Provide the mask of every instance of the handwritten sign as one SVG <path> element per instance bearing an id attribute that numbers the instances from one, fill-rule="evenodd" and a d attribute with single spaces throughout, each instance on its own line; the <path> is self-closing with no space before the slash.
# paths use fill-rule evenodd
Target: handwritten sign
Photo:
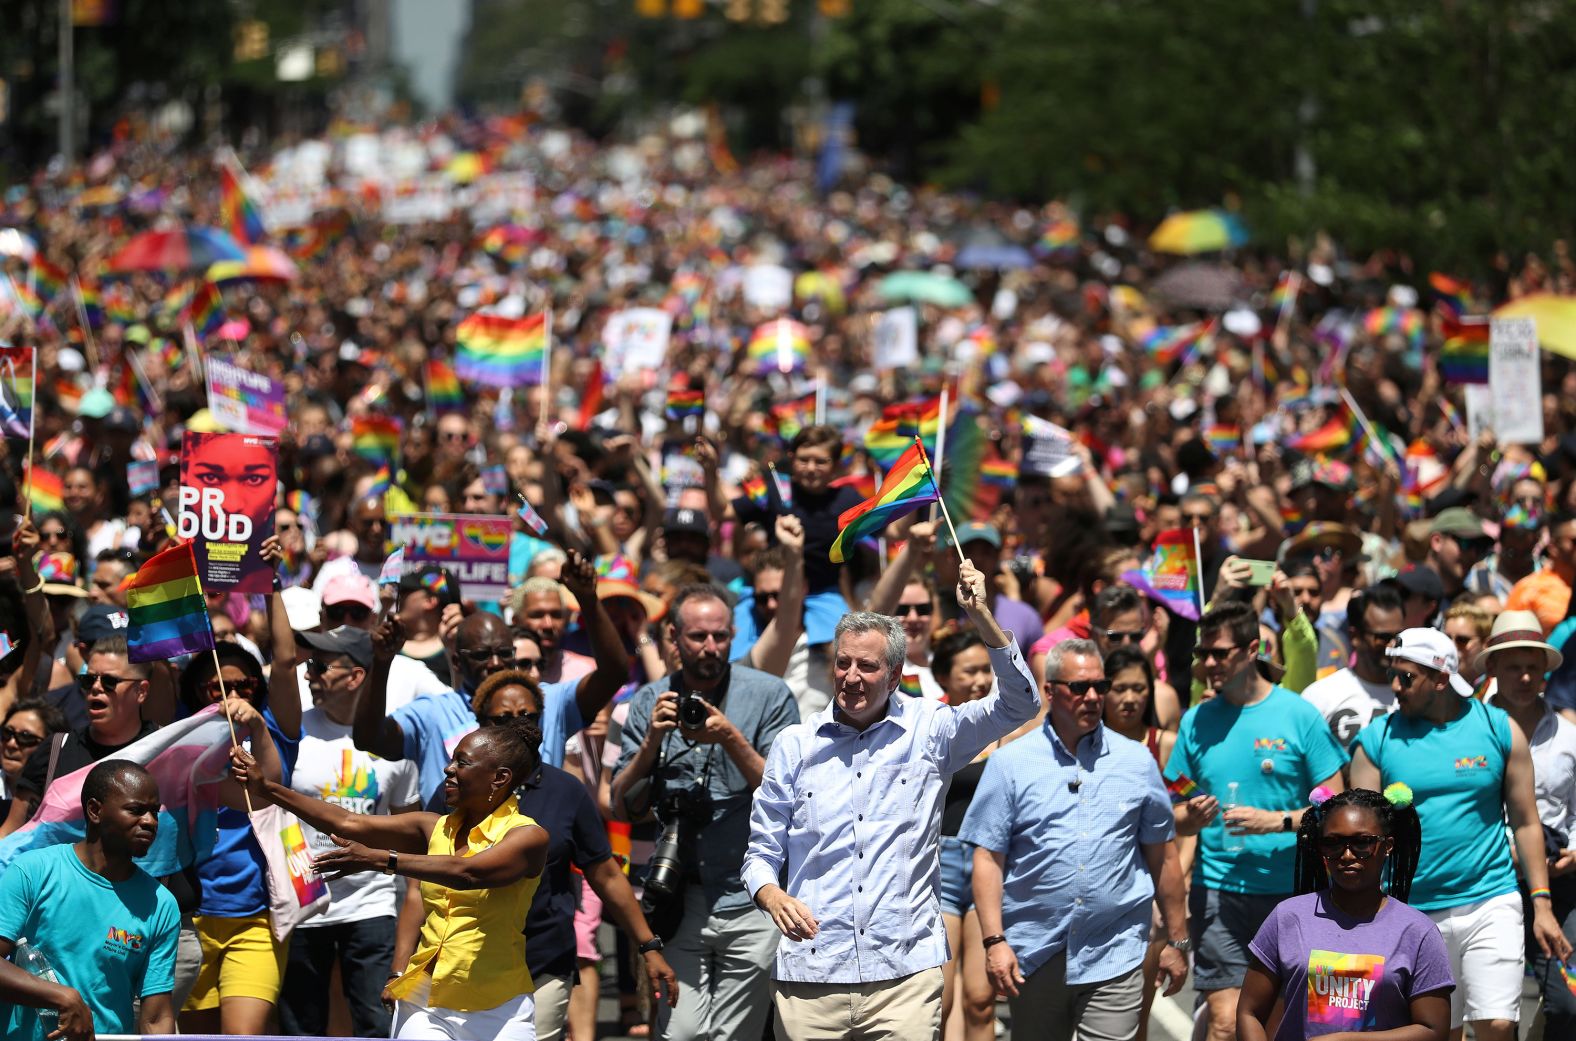
<path id="1" fill-rule="evenodd" d="M 1540 359 L 1535 319 L 1529 318 L 1496 318 L 1491 319 L 1489 371 L 1489 387 L 1495 425 L 1493 429 L 1500 444 L 1539 444 L 1544 438 Z"/>

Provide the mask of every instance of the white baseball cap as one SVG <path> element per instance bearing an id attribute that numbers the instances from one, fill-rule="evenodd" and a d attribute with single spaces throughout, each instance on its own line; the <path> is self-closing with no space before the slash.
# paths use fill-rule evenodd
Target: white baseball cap
<path id="1" fill-rule="evenodd" d="M 1473 693 L 1473 686 L 1458 673 L 1459 659 L 1454 641 L 1436 628 L 1411 628 L 1401 631 L 1396 644 L 1385 651 L 1387 657 L 1404 659 L 1432 670 L 1447 673 L 1452 687 L 1457 694 L 1463 697 L 1470 697 Z"/>

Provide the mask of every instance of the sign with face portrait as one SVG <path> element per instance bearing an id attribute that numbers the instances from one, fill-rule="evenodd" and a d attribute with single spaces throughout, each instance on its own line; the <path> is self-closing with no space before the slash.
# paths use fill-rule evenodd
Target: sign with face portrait
<path id="1" fill-rule="evenodd" d="M 259 555 L 262 542 L 274 533 L 274 511 L 277 482 L 277 442 L 272 438 L 242 434 L 186 432 L 183 441 L 177 516 L 177 536 L 193 542 L 201 582 L 205 592 L 216 591 L 267 594 L 272 590 L 273 570 Z"/>

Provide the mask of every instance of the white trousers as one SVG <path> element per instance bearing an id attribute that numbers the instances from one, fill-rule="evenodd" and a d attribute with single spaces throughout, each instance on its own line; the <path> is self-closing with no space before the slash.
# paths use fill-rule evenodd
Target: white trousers
<path id="1" fill-rule="evenodd" d="M 508 1000 L 493 1008 L 465 1012 L 426 1005 L 430 992 L 430 977 L 413 996 L 417 1001 L 397 1001 L 393 1021 L 393 1038 L 410 1041 L 536 1041 L 533 995 L 522 995 Z"/>

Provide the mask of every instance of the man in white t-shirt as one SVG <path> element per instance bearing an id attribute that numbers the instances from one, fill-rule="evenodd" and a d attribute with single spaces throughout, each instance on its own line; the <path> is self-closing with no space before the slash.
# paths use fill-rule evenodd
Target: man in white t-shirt
<path id="1" fill-rule="evenodd" d="M 1351 665 L 1309 685 L 1302 693 L 1303 698 L 1323 714 L 1335 738 L 1348 748 L 1354 743 L 1359 732 L 1371 722 L 1395 710 L 1396 700 L 1388 678 L 1388 662 L 1384 652 L 1403 630 L 1404 606 L 1400 593 L 1391 586 L 1381 584 L 1353 594 L 1348 603 L 1348 628 L 1353 654 Z"/>
<path id="2" fill-rule="evenodd" d="M 390 1034 L 390 1016 L 379 999 L 393 956 L 396 920 L 404 880 L 378 872 L 362 872 L 329 882 L 329 909 L 297 927 L 292 935 L 279 1008 L 281 1028 L 290 1035 L 321 1036 L 327 1034 L 332 970 L 337 959 L 355 1035 L 378 1038 Z M 361 814 L 406 812 L 420 808 L 416 764 L 413 760 L 387 760 L 354 748 L 351 733 L 356 697 L 372 664 L 372 641 L 365 632 L 346 625 L 329 634 L 309 634 L 308 674 L 316 707 L 303 713 L 299 752 L 291 782 L 296 790 Z M 335 849 L 329 838 L 303 822 L 300 829 L 313 856 Z"/>

